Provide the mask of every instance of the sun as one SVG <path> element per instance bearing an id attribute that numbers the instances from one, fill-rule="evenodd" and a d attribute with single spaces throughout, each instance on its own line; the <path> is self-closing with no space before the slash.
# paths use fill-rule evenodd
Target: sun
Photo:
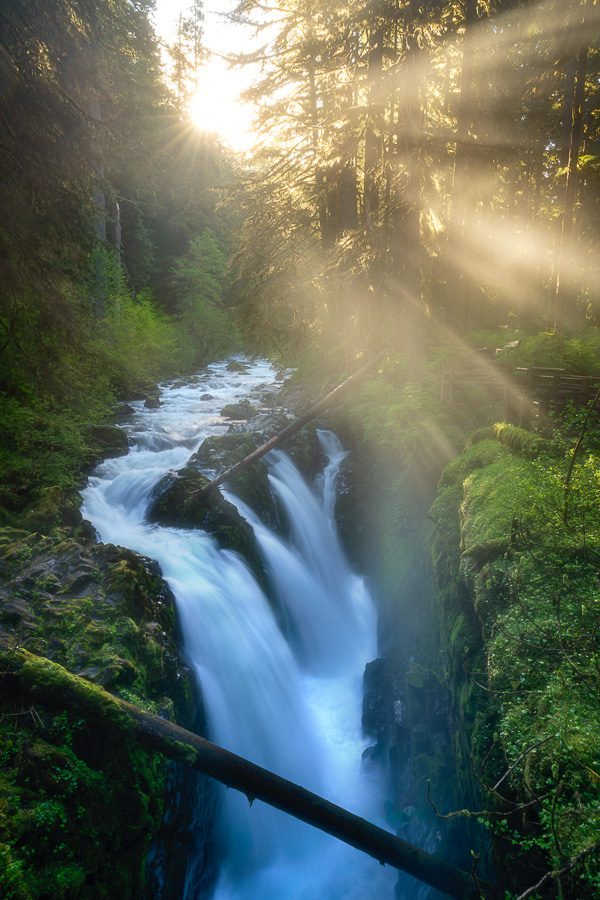
<path id="1" fill-rule="evenodd" d="M 240 93 L 247 85 L 246 79 L 240 76 L 239 72 L 231 70 L 223 60 L 215 59 L 207 62 L 198 72 L 195 91 L 189 103 L 189 114 L 192 121 L 197 128 L 205 132 L 215 134 L 237 152 L 247 152 L 256 142 L 256 136 L 252 128 L 252 107 L 240 99 Z"/>

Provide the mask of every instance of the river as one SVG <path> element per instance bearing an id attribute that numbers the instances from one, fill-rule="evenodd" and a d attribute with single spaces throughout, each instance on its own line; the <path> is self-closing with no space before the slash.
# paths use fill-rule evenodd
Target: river
<path id="1" fill-rule="evenodd" d="M 126 426 L 132 446 L 126 456 L 105 461 L 93 474 L 84 493 L 83 514 L 92 522 L 101 541 L 122 545 L 157 560 L 176 598 L 186 658 L 198 677 L 213 741 L 381 825 L 383 793 L 378 773 L 362 764 L 366 743 L 361 732 L 362 675 L 366 663 L 377 655 L 375 610 L 363 579 L 352 571 L 339 543 L 334 518 L 337 477 L 346 454 L 335 435 L 326 431 L 318 433 L 326 463 L 315 485 L 308 485 L 286 454 L 273 450 L 266 458 L 271 488 L 287 523 L 285 539 L 272 531 L 234 495 L 235 483 L 227 495 L 253 527 L 278 609 L 278 616 L 243 559 L 219 546 L 204 532 L 151 525 L 144 518 L 156 483 L 168 472 L 181 468 L 206 437 L 227 432 L 229 423 L 218 414 L 223 405 L 245 399 L 256 401 L 281 386 L 281 378 L 267 361 L 247 361 L 244 372 L 232 371 L 226 361 L 212 364 L 194 378 L 161 386 L 161 407 L 147 410 L 140 400 Z M 392 900 L 397 873 L 342 843 L 257 801 L 251 806 L 243 795 L 221 788 L 216 826 L 220 873 L 209 900 Z M 195 860 L 190 858 L 183 900 L 200 900 Z"/>

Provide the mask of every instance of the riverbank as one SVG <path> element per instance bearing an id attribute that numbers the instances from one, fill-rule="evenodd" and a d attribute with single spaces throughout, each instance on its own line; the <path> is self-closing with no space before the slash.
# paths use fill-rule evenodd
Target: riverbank
<path id="1" fill-rule="evenodd" d="M 378 737 L 381 755 L 391 760 L 392 813 L 400 829 L 420 821 L 425 834 L 437 834 L 438 851 L 464 865 L 471 849 L 481 854 L 479 872 L 496 870 L 503 889 L 518 895 L 547 874 L 544 890 L 554 891 L 551 871 L 560 871 L 565 896 L 592 897 L 596 883 L 598 783 L 597 696 L 597 588 L 598 428 L 590 422 L 566 487 L 573 452 L 586 412 L 574 410 L 556 426 L 535 435 L 505 424 L 483 426 L 494 421 L 494 402 L 482 387 L 449 410 L 440 406 L 441 361 L 430 360 L 420 371 L 418 384 L 406 381 L 402 359 L 393 360 L 339 412 L 339 432 L 352 435 L 356 467 L 364 479 L 348 515 L 365 523 L 355 546 L 363 564 L 379 584 L 382 662 L 371 674 L 374 711 L 368 720 Z"/>

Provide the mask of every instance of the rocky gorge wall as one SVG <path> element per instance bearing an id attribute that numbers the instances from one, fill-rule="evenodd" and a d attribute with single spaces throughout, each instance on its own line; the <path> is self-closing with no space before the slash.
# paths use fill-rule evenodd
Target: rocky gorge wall
<path id="1" fill-rule="evenodd" d="M 189 846 L 200 838 L 192 822 L 192 795 L 203 789 L 210 804 L 209 792 L 197 777 L 130 743 L 126 737 L 100 721 L 87 723 L 63 709 L 55 709 L 4 688 L 0 678 L 0 744 L 3 762 L 0 783 L 0 880 L 6 900 L 27 900 L 40 897 L 67 898 L 142 897 L 145 884 L 154 883 L 153 897 L 180 896 Z M 202 727 L 202 717 L 191 676 L 178 652 L 174 600 L 154 563 L 122 548 L 97 544 L 70 529 L 58 529 L 47 535 L 6 528 L 0 531 L 1 588 L 0 644 L 7 652 L 21 648 L 64 665 L 71 671 L 136 704 L 192 727 Z M 164 815 L 168 804 L 172 806 L 170 824 Z M 170 882 L 175 892 L 163 889 Z M 185 852 L 172 853 L 174 846 Z"/>

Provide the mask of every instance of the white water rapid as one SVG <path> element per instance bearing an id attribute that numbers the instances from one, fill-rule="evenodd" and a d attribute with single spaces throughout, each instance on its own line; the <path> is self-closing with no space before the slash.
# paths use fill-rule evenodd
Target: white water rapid
<path id="1" fill-rule="evenodd" d="M 351 571 L 339 543 L 334 525 L 335 483 L 345 453 L 334 434 L 319 433 L 327 464 L 313 491 L 284 453 L 273 452 L 267 456 L 271 488 L 286 519 L 290 537 L 284 540 L 273 533 L 233 495 L 229 496 L 253 527 L 279 609 L 278 617 L 244 561 L 230 551 L 221 550 L 205 532 L 148 525 L 144 517 L 154 486 L 165 473 L 182 467 L 207 436 L 226 432 L 228 425 L 218 412 L 227 403 L 256 398 L 277 386 L 276 372 L 266 361 L 250 362 L 243 373 L 229 371 L 226 362 L 213 364 L 189 382 L 162 386 L 160 409 L 145 409 L 140 401 L 127 428 L 133 445 L 127 456 L 104 462 L 91 477 L 84 493 L 83 514 L 92 522 L 102 541 L 123 545 L 157 560 L 176 598 L 187 659 L 198 676 L 207 711 L 211 740 L 296 782 L 373 821 L 380 821 L 381 787 L 375 774 L 364 771 L 360 757 L 366 745 L 361 733 L 362 676 L 365 664 L 376 655 L 374 610 L 363 580 Z M 221 857 L 219 879 L 210 896 L 215 900 L 381 900 L 393 897 L 396 873 L 338 841 L 256 801 L 251 808 L 243 794 L 222 789 L 217 830 Z M 182 900 L 199 900 L 191 874 Z"/>

